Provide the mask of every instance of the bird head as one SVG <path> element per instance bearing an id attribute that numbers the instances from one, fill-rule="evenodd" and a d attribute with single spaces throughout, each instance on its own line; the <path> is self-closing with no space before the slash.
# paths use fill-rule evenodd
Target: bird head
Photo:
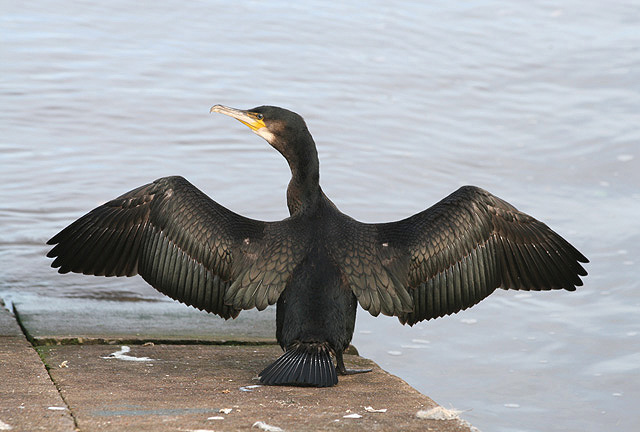
<path id="1" fill-rule="evenodd" d="M 273 106 L 261 106 L 246 110 L 241 110 L 221 105 L 214 105 L 209 112 L 215 112 L 227 115 L 236 119 L 247 126 L 255 133 L 263 138 L 288 159 L 291 152 L 296 150 L 290 147 L 296 143 L 313 142 L 304 120 L 301 116 L 291 111 L 281 108 Z"/>

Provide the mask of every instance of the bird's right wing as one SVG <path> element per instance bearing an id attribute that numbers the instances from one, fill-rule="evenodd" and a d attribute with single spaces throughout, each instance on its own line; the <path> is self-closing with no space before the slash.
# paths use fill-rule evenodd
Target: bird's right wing
<path id="1" fill-rule="evenodd" d="M 216 203 L 182 177 L 166 177 L 131 191 L 93 210 L 64 229 L 47 243 L 57 245 L 46 256 L 55 258 L 51 267 L 59 267 L 60 274 L 70 272 L 109 276 L 130 276 L 139 274 L 150 284 L 161 292 L 179 301 L 219 315 L 225 318 L 236 317 L 241 310 L 255 307 L 261 310 L 276 302 L 294 268 L 302 260 L 302 252 L 306 246 L 304 231 L 293 241 L 293 231 L 297 221 L 291 218 L 276 222 L 264 222 L 243 217 Z"/>

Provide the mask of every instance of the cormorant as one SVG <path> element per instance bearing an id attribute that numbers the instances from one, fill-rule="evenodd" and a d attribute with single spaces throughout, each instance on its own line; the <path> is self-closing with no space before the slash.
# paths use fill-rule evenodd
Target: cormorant
<path id="1" fill-rule="evenodd" d="M 470 308 L 498 288 L 524 290 L 575 289 L 587 273 L 580 263 L 589 262 L 584 255 L 544 224 L 477 186 L 464 186 L 426 210 L 397 222 L 371 224 L 361 223 L 340 212 L 319 186 L 319 164 L 315 143 L 301 115 L 274 106 L 261 106 L 245 111 L 217 105 L 210 109 L 241 121 L 285 156 L 292 174 L 287 190 L 288 218 L 271 223 L 243 217 L 218 204 L 182 177 L 165 177 L 131 191 L 91 211 L 55 235 L 47 244 L 56 245 L 48 254 L 60 273 L 74 272 L 93 275 L 116 276 L 140 275 L 153 287 L 172 298 L 226 318 L 235 318 L 241 310 L 256 308 L 260 310 L 277 303 L 277 340 L 286 353 L 259 374 L 264 384 L 331 386 L 338 382 L 332 356 L 336 358 L 338 374 L 360 372 L 346 370 L 342 357 L 353 336 L 357 302 L 374 316 L 381 314 L 398 317 L 401 323 L 410 325 Z"/>

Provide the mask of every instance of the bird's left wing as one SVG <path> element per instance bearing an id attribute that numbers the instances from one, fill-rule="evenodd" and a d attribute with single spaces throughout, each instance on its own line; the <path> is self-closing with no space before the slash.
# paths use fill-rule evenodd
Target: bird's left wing
<path id="1" fill-rule="evenodd" d="M 296 220 L 291 218 L 276 222 L 264 222 L 243 217 L 229 210 L 212 200 L 182 177 L 165 177 L 131 191 L 93 210 L 70 225 L 47 242 L 54 246 L 47 256 L 55 259 L 52 264 L 61 273 L 71 272 L 109 276 L 131 276 L 139 274 L 157 290 L 179 301 L 227 318 L 237 316 L 240 310 L 256 307 L 259 311 L 276 302 L 284 289 L 292 271 L 301 260 L 306 243 L 304 232 L 297 232 Z"/>
<path id="2" fill-rule="evenodd" d="M 398 316 L 401 322 L 410 324 L 454 313 L 474 305 L 489 295 L 497 288 L 531 290 L 567 289 L 575 291 L 575 286 L 582 285 L 580 277 L 587 274 L 579 262 L 589 262 L 578 250 L 544 224 L 484 190 L 471 186 L 464 186 L 425 211 L 400 221 L 380 224 L 347 223 L 334 251 L 334 260 L 341 265 L 349 284 L 362 307 L 375 316 L 380 313 Z"/>

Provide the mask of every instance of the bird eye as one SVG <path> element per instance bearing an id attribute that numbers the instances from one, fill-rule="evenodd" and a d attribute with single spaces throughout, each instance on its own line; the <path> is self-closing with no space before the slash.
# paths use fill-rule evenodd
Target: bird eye
<path id="1" fill-rule="evenodd" d="M 265 117 L 261 114 L 259 112 L 256 116 L 256 118 L 259 120 L 261 120 Z"/>

